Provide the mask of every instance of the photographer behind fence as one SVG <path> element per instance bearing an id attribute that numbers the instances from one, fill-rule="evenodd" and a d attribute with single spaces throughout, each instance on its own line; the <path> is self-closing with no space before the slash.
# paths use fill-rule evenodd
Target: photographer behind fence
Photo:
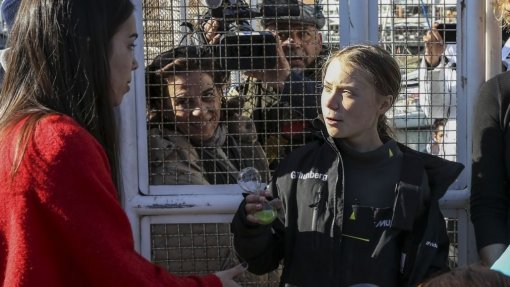
<path id="1" fill-rule="evenodd" d="M 254 120 L 260 141 L 264 146 L 271 168 L 275 167 L 279 160 L 293 148 L 304 144 L 312 137 L 308 131 L 312 119 L 316 118 L 319 110 L 321 82 L 319 70 L 329 52 L 328 48 L 322 44 L 322 37 L 319 31 L 325 24 L 325 19 L 322 11 L 322 7 L 317 4 L 310 4 L 289 0 L 266 0 L 263 4 L 261 23 L 266 31 L 273 33 L 276 37 L 276 43 L 266 45 L 266 49 L 276 45 L 276 62 L 270 57 L 250 59 L 257 62 L 266 63 L 265 68 L 245 71 L 246 80 L 229 92 L 228 107 L 233 110 L 239 110 L 242 114 L 250 117 Z M 220 43 L 221 35 L 216 33 L 221 25 L 219 21 L 213 19 L 204 23 L 203 27 L 207 40 L 211 43 Z M 275 63 L 269 66 L 268 61 Z"/>

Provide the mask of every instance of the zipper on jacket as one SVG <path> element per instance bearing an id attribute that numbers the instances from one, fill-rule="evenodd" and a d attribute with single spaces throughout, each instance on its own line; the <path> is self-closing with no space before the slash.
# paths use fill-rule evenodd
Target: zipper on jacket
<path id="1" fill-rule="evenodd" d="M 321 204 L 323 199 L 322 196 L 323 185 L 321 185 L 318 190 L 317 192 L 318 194 L 318 200 L 314 203 L 309 205 L 309 207 L 313 208 L 312 219 L 312 223 L 311 230 L 313 231 L 317 231 L 318 210 L 320 205 Z"/>
<path id="2" fill-rule="evenodd" d="M 330 146 L 337 154 L 337 158 L 336 162 L 337 170 L 337 176 L 335 180 L 335 189 L 333 207 L 333 219 L 331 224 L 330 231 L 331 243 L 330 250 L 341 250 L 340 246 L 342 241 L 342 236 L 338 237 L 339 242 L 335 245 L 334 230 L 337 219 L 337 200 L 338 176 L 341 174 L 338 172 L 338 168 L 341 167 L 342 184 L 341 192 L 342 198 L 344 193 L 345 179 L 343 161 L 340 152 L 330 137 L 325 135 L 324 131 L 321 130 L 322 135 L 325 140 Z M 337 274 L 336 269 L 339 263 L 336 260 L 337 256 L 331 255 L 331 265 L 329 269 L 329 275 L 331 282 L 335 282 L 336 274 Z M 342 212 L 345 210 L 344 201 L 342 203 Z M 340 225 L 340 234 L 342 231 L 342 227 L 343 221 Z M 342 213 L 342 221 L 344 215 Z"/>

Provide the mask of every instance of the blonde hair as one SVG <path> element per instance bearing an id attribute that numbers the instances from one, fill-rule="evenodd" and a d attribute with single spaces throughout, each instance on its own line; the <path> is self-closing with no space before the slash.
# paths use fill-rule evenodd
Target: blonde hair
<path id="1" fill-rule="evenodd" d="M 509 12 L 505 10 L 505 6 L 507 2 L 507 0 L 494 0 L 494 11 L 497 20 L 502 22 L 502 27 L 506 29 L 510 29 L 510 12 Z"/>

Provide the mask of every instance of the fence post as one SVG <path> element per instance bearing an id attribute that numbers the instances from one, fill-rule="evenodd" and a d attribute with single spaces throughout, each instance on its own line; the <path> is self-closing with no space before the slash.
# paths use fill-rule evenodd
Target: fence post
<path id="1" fill-rule="evenodd" d="M 340 0 L 340 46 L 343 47 L 348 45 L 364 43 L 370 43 L 374 44 L 378 42 L 378 0 Z"/>

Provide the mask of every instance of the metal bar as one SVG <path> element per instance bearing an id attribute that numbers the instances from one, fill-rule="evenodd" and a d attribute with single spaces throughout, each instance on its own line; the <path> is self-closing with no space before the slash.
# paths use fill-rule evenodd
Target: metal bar
<path id="1" fill-rule="evenodd" d="M 351 20 L 350 1 L 348 0 L 340 0 L 339 3 L 339 15 L 340 19 L 339 20 L 340 24 L 339 27 L 340 47 L 344 47 L 349 45 L 351 42 L 351 27 L 352 25 Z"/>
<path id="2" fill-rule="evenodd" d="M 472 131 L 473 107 L 481 85 L 485 79 L 485 27 L 484 23 L 485 13 L 485 1 L 471 0 L 460 0 L 457 5 L 458 17 L 460 13 L 460 21 L 457 22 L 459 27 L 457 35 L 457 52 L 462 60 L 458 61 L 457 70 L 457 131 L 462 132 L 457 134 L 457 160 L 465 164 L 465 168 L 452 188 L 455 189 L 469 189 L 471 169 Z"/>
<path id="3" fill-rule="evenodd" d="M 469 194 L 470 194 L 468 190 L 464 189 L 465 190 L 449 190 L 440 200 L 440 206 L 441 208 L 450 209 L 463 209 L 467 207 L 469 203 Z"/>
<path id="4" fill-rule="evenodd" d="M 189 214 L 202 214 L 207 213 L 230 214 L 234 214 L 238 207 L 242 199 L 242 195 L 219 195 L 211 193 L 210 195 L 180 195 L 152 196 L 140 195 L 133 198 L 128 207 L 138 216 L 153 215 Z"/>

